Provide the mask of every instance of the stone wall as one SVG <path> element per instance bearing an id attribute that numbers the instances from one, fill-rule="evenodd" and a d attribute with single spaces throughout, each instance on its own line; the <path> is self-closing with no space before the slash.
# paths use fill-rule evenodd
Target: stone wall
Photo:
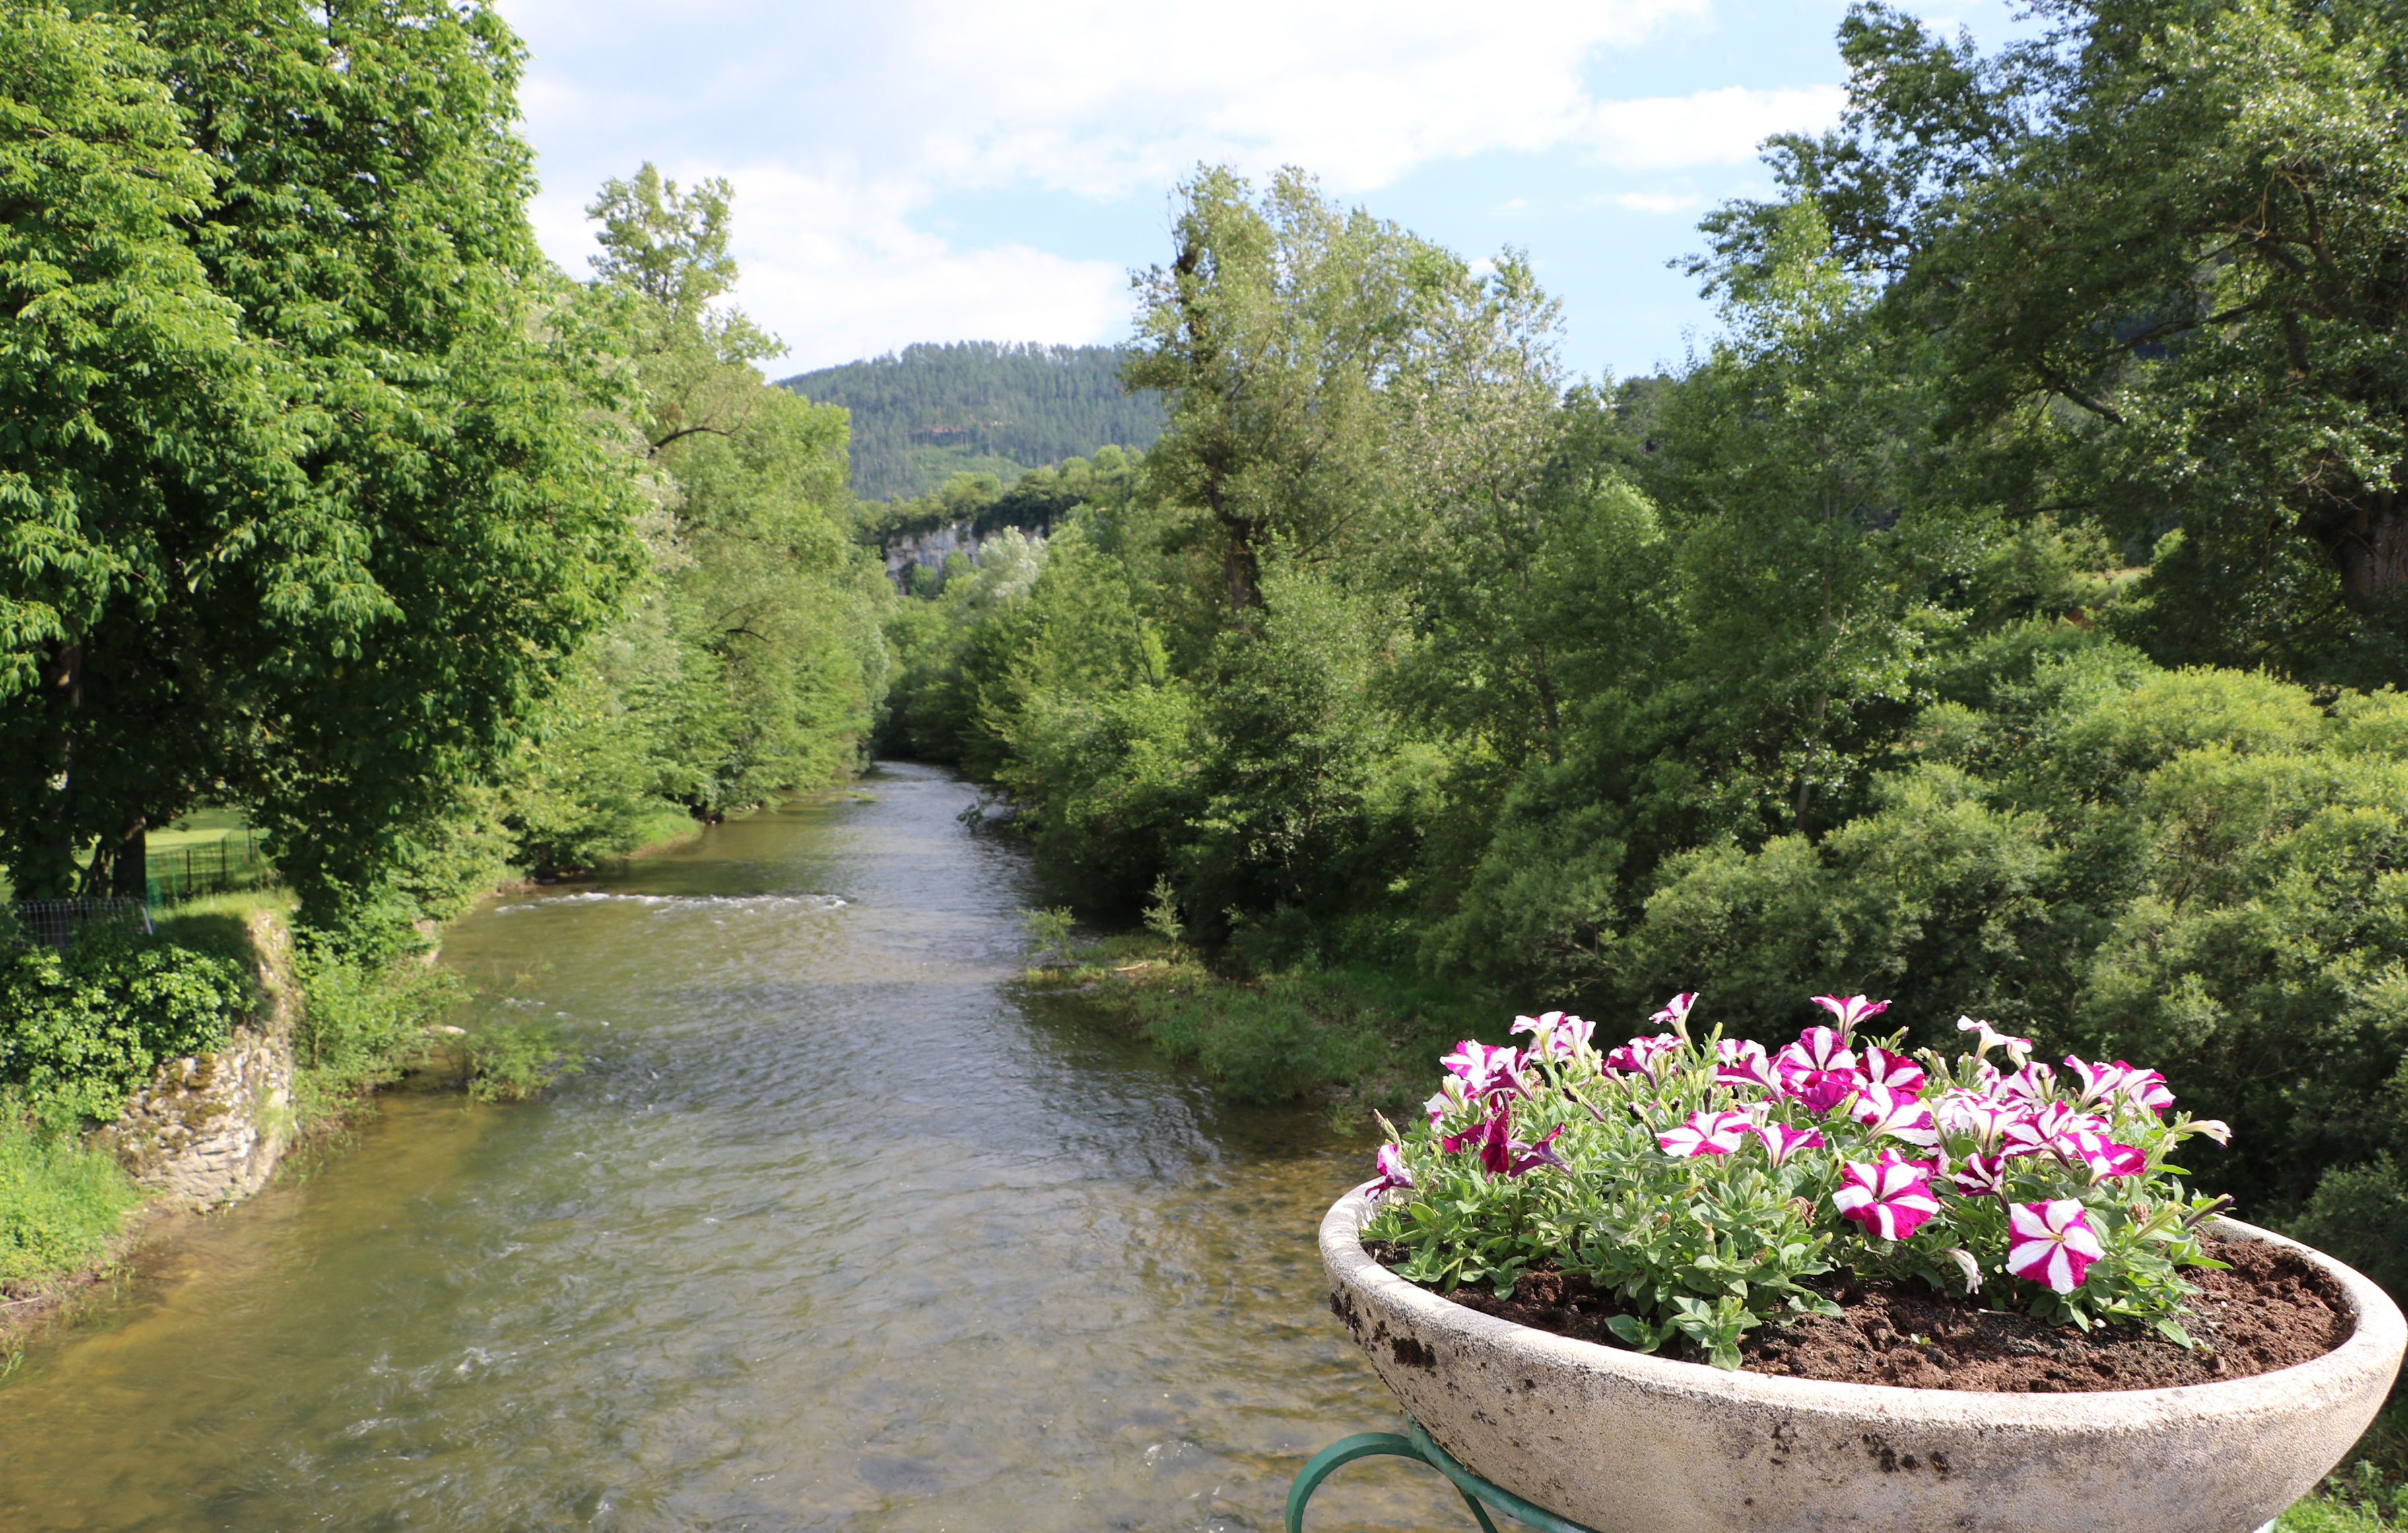
<path id="1" fill-rule="evenodd" d="M 114 1150 L 134 1179 L 167 1206 L 204 1210 L 236 1202 L 260 1189 L 271 1176 L 291 1136 L 292 1035 L 299 996 L 289 968 L 290 938 L 271 915 L 254 916 L 251 932 L 263 1000 L 250 1025 L 237 1030 L 222 1051 L 165 1061 L 148 1087 L 133 1096 L 119 1121 L 94 1138 Z"/>

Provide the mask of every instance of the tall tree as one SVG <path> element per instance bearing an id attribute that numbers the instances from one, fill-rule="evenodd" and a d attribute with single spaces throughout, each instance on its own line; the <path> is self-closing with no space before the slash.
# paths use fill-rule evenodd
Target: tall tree
<path id="1" fill-rule="evenodd" d="M 81 622 L 114 647 L 104 657 L 84 641 L 79 686 L 50 685 L 7 699 L 9 798 L 0 845 L 33 894 L 63 887 L 69 861 L 29 852 L 64 814 L 82 847 L 115 833 L 116 857 L 139 869 L 138 828 L 210 791 L 250 804 L 314 923 L 337 927 L 381 902 L 394 870 L 427 846 L 462 789 L 499 769 L 574 645 L 612 613 L 640 561 L 631 524 L 639 503 L 598 429 L 614 371 L 572 312 L 527 223 L 528 150 L 511 133 L 520 46 L 490 7 L 412 0 L 320 7 L 290 0 L 150 0 L 130 8 L 145 25 L 184 139 L 212 170 L 216 192 L 178 226 L 215 297 L 236 318 L 287 437 L 258 489 L 217 476 L 121 478 L 69 525 L 77 546 L 48 567 L 93 569 L 113 559 L 143 573 L 111 580 Z M 172 782 L 126 765 L 163 756 L 204 764 Z M 79 732 L 81 773 L 60 777 L 57 740 Z M 31 663 L 58 666 L 64 650 L 51 638 Z"/>

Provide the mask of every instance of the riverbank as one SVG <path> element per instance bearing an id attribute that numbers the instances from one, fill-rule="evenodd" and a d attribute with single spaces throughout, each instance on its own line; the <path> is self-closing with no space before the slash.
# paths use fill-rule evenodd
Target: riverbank
<path id="1" fill-rule="evenodd" d="M 1332 1125 L 1350 1132 L 1417 1108 L 1444 1052 L 1463 1038 L 1503 1039 L 1514 1012 L 1507 1003 L 1464 987 L 1364 966 L 1254 975 L 1228 973 L 1197 951 L 1145 932 L 1088 938 L 1027 973 L 1032 986 L 1075 994 L 1176 1062 L 1195 1065 L 1220 1091 L 1243 1103 L 1309 1100 L 1322 1108 Z"/>

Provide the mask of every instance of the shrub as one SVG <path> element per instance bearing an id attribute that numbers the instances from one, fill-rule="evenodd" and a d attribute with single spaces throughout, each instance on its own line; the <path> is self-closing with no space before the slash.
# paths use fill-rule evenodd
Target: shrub
<path id="1" fill-rule="evenodd" d="M 149 1081 L 161 1060 L 218 1050 L 251 1010 L 253 994 L 242 965 L 234 959 L 108 928 L 96 928 L 64 952 L 38 945 L 0 953 L 0 1082 L 20 1088 L 28 1110 L 49 1132 L 68 1132 L 87 1122 L 113 1120 L 129 1094 Z"/>

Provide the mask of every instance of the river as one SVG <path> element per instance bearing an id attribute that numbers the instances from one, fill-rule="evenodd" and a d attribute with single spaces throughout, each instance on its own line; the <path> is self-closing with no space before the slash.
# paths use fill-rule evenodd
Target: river
<path id="1" fill-rule="evenodd" d="M 890 765 L 847 797 L 771 808 L 592 884 L 493 902 L 453 928 L 445 958 L 555 1020 L 588 1067 L 535 1104 L 477 1108 L 452 1095 L 393 1094 L 342 1147 L 230 1213 L 176 1221 L 143 1254 L 135 1279 L 84 1325 L 41 1340 L 0 1389 L 0 1529 L 20 1530 L 885 1530 L 1252 1529 L 1278 1527 L 1287 1477 L 1314 1447 L 1400 1420 L 1326 1310 L 1312 1228 L 1329 1200 L 1368 1173 L 1369 1142 L 1338 1139 L 1308 1110 L 1234 1108 L 1069 1000 L 1021 991 L 1019 910 L 1038 898 L 1021 852 L 956 822 L 969 790 L 935 769 Z M 1465 1512 L 1429 1470 L 1384 1459 L 1344 1470 L 1315 1501 L 1312 1528 L 1462 1529 Z"/>

